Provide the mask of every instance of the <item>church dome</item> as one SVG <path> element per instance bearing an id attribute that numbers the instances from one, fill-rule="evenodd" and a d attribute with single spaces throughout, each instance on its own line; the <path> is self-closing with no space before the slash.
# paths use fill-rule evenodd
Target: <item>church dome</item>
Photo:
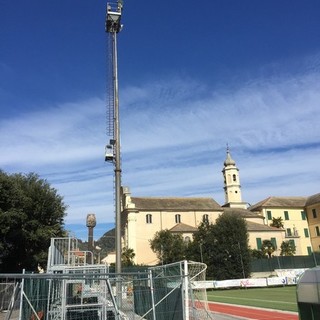
<path id="1" fill-rule="evenodd" d="M 227 149 L 227 157 L 225 161 L 224 160 L 224 165 L 225 167 L 231 165 L 233 165 L 237 164 L 235 162 L 231 157 L 229 149 Z"/>

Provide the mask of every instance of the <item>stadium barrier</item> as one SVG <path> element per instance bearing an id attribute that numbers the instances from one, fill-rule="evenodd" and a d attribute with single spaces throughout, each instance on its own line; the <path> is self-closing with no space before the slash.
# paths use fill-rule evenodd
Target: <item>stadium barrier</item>
<path id="1" fill-rule="evenodd" d="M 306 269 L 279 269 L 274 271 L 279 275 L 275 277 L 259 278 L 235 279 L 216 281 L 217 280 L 198 281 L 193 283 L 194 289 L 216 289 L 235 288 L 239 288 L 262 287 L 275 286 L 296 285 L 298 280 L 300 276 Z"/>

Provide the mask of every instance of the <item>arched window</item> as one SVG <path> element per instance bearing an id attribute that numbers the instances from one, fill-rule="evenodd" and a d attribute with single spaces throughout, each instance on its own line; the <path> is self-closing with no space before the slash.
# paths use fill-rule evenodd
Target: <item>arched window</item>
<path id="1" fill-rule="evenodd" d="M 233 174 L 233 180 L 234 182 L 238 180 L 237 179 L 236 174 Z"/>
<path id="2" fill-rule="evenodd" d="M 204 214 L 202 218 L 203 223 L 204 222 L 208 222 L 209 221 L 209 217 L 208 214 Z"/>
<path id="3" fill-rule="evenodd" d="M 181 223 L 181 215 L 180 214 L 176 214 L 175 217 L 175 222 L 177 223 Z"/>
<path id="4" fill-rule="evenodd" d="M 146 222 L 147 224 L 151 224 L 152 222 L 152 215 L 151 214 L 147 214 L 146 217 Z"/>

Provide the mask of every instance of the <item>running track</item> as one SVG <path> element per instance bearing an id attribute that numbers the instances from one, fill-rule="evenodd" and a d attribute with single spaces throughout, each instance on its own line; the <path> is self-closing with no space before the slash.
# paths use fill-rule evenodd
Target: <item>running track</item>
<path id="1" fill-rule="evenodd" d="M 288 312 L 284 312 L 272 310 L 255 308 L 246 307 L 235 305 L 226 304 L 220 303 L 214 303 L 208 302 L 208 306 L 210 310 L 219 313 L 226 314 L 252 320 L 299 320 L 298 313 Z"/>

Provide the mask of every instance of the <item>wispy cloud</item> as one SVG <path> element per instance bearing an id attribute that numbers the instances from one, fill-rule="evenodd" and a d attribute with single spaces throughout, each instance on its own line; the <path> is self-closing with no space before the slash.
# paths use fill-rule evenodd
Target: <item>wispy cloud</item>
<path id="1" fill-rule="evenodd" d="M 225 157 L 225 145 L 229 142 L 232 154 L 240 170 L 244 201 L 254 203 L 270 195 L 309 195 L 317 192 L 320 175 L 316 170 L 320 153 L 320 107 L 320 73 L 316 66 L 303 73 L 258 79 L 239 84 L 235 87 L 221 86 L 217 89 L 209 84 L 186 78 L 175 77 L 153 81 L 121 89 L 121 117 L 123 184 L 131 187 L 133 195 L 211 196 L 220 203 L 224 203 L 223 182 L 221 171 Z M 31 112 L 0 120 L 0 167 L 9 172 L 37 172 L 51 182 L 65 198 L 69 206 L 67 222 L 74 223 L 85 221 L 87 212 L 95 212 L 100 223 L 114 221 L 113 198 L 113 167 L 103 162 L 103 153 L 107 138 L 105 132 L 105 103 L 102 99 L 94 98 L 86 101 L 39 107 L 37 112 Z"/>
<path id="2" fill-rule="evenodd" d="M 79 103 L 68 103 L 56 106 L 46 106 L 42 109 L 39 105 L 39 111 L 21 114 L 16 117 L 1 120 L 1 126 L 0 130 L 2 155 L 1 160 L 1 165 L 11 165 L 35 168 L 50 164 L 55 165 L 77 163 L 95 158 L 99 151 L 97 147 L 102 140 L 105 131 L 101 119 L 104 115 L 103 102 L 97 98 Z"/>

